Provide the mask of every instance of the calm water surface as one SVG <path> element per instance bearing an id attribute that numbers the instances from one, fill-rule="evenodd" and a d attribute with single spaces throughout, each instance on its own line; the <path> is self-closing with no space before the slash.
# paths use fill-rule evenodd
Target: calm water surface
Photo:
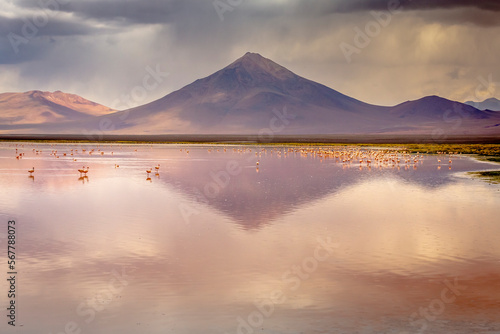
<path id="1" fill-rule="evenodd" d="M 0 333 L 125 333 L 208 333 L 500 333 L 500 186 L 469 177 L 466 171 L 495 169 L 499 167 L 462 156 L 435 156 L 424 155 L 416 164 L 402 162 L 396 167 L 348 163 L 316 153 L 301 154 L 298 147 L 143 145 L 97 145 L 0 143 L 0 244 L 3 275 L 7 276 L 7 220 L 16 220 L 17 292 L 16 327 L 8 326 L 7 312 L 3 310 Z M 6 278 L 0 281 L 1 308 L 8 308 Z M 83 166 L 90 167 L 86 178 L 77 171 Z M 35 166 L 32 178 L 27 171 Z M 158 176 L 153 167 L 160 164 Z"/>

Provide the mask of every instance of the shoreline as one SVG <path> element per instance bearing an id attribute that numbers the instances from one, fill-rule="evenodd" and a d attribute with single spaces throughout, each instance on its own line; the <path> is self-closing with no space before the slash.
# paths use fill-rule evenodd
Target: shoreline
<path id="1" fill-rule="evenodd" d="M 139 135 L 116 135 L 90 134 L 86 135 L 72 134 L 47 134 L 43 135 L 35 134 L 0 134 L 0 141 L 47 141 L 78 142 L 119 142 L 128 143 L 132 142 L 147 143 L 187 143 L 242 144 L 335 144 L 500 144 L 500 136 L 451 135 L 440 138 L 434 138 L 430 135 L 361 134 L 317 135 L 275 135 L 271 136 L 253 135 L 229 135 L 195 134 Z"/>
<path id="2" fill-rule="evenodd" d="M 500 162 L 500 138 L 494 137 L 451 136 L 439 141 L 426 140 L 427 136 L 396 136 L 366 135 L 292 136 L 275 136 L 266 140 L 260 140 L 259 136 L 235 135 L 113 135 L 101 136 L 97 139 L 81 135 L 12 135 L 0 134 L 0 142 L 62 143 L 87 144 L 91 143 L 104 144 L 166 144 L 189 145 L 240 145 L 283 146 L 358 146 L 363 147 L 372 146 L 403 149 L 413 153 L 425 153 L 429 154 L 444 153 L 475 154 L 481 160 L 492 162 Z"/>

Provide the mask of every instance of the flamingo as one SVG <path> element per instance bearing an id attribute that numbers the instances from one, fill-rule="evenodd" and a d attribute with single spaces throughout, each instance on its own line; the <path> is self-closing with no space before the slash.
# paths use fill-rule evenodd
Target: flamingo
<path id="1" fill-rule="evenodd" d="M 30 174 L 31 176 L 32 174 L 35 170 L 35 169 L 33 166 L 31 170 L 28 170 L 28 171 Z"/>
<path id="2" fill-rule="evenodd" d="M 156 166 L 155 167 L 156 172 L 158 172 L 160 168 L 160 164 L 159 164 Z"/>
<path id="3" fill-rule="evenodd" d="M 84 166 L 82 166 L 82 169 L 78 169 L 79 173 L 80 171 L 80 176 L 81 174 L 85 174 L 86 175 L 89 169 L 89 168 L 88 166 L 86 170 Z"/>

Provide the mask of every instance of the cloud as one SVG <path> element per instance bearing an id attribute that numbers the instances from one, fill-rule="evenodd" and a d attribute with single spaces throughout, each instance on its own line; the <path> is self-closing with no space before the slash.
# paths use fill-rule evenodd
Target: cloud
<path id="1" fill-rule="evenodd" d="M 84 22 L 69 20 L 60 16 L 52 15 L 40 16 L 28 15 L 19 17 L 10 17 L 0 16 L 0 64 L 7 64 L 20 63 L 41 58 L 45 53 L 47 49 L 52 47 L 59 37 L 69 37 L 93 35 L 99 33 L 109 32 L 111 28 L 96 27 Z"/>
<path id="2" fill-rule="evenodd" d="M 350 14 L 354 13 L 360 14 L 371 11 L 386 11 L 390 8 L 397 8 L 405 12 L 419 12 L 413 15 L 421 17 L 427 21 L 438 22 L 453 24 L 460 23 L 458 24 L 470 23 L 481 26 L 491 26 L 500 25 L 500 2 L 496 0 L 477 1 L 469 0 L 341 0 L 335 1 L 319 0 L 312 3 L 298 3 L 295 10 L 300 13 L 309 13 L 309 15 L 317 15 Z"/>
<path id="3" fill-rule="evenodd" d="M 69 3 L 60 5 L 58 10 L 61 11 L 71 13 L 78 17 L 100 21 L 111 22 L 122 24 L 150 24 L 167 23 L 175 21 L 176 17 L 181 13 L 198 12 L 204 8 L 211 11 L 212 7 L 211 2 L 202 2 L 194 0 L 111 0 L 104 1 L 99 0 L 89 0 L 85 1 L 70 1 Z M 27 8 L 39 8 L 39 0 L 19 0 L 17 5 Z"/>
<path id="4" fill-rule="evenodd" d="M 15 33 L 24 37 L 23 28 L 29 33 L 27 37 L 31 35 L 42 36 L 54 36 L 87 35 L 97 32 L 97 29 L 86 23 L 75 21 L 71 21 L 55 17 L 47 17 L 46 21 L 35 21 L 32 16 L 27 16 L 12 18 L 4 17 L 0 16 L 0 35 L 6 36 L 10 33 Z"/>
<path id="5" fill-rule="evenodd" d="M 225 12 L 221 21 L 212 1 L 188 0 L 60 0 L 60 5 L 50 12 L 50 19 L 27 44 L 20 45 L 18 54 L 14 53 L 7 37 L 9 32 L 20 32 L 25 22 L 41 11 L 39 0 L 0 0 L 0 71 L 8 74 L 9 80 L 0 80 L 0 91 L 59 90 L 77 94 L 94 101 L 108 105 L 140 84 L 148 66 L 154 68 L 157 64 L 170 74 L 158 88 L 135 105 L 150 102 L 224 67 L 248 51 L 257 52 L 281 64 L 300 75 L 367 102 L 382 104 L 395 104 L 405 100 L 419 98 L 426 94 L 438 94 L 448 98 L 459 98 L 474 92 L 479 76 L 493 75 L 495 81 L 500 81 L 500 70 L 496 64 L 500 50 L 500 28 L 497 1 L 421 1 L 401 2 L 405 10 L 391 18 L 391 22 L 348 64 L 339 46 L 342 42 L 353 43 L 356 28 L 363 29 L 373 18 L 369 11 L 386 9 L 389 1 L 329 0 L 302 1 L 298 0 L 258 0 L 235 2 L 229 11 Z"/>
<path id="6" fill-rule="evenodd" d="M 331 10 L 339 12 L 350 12 L 376 10 L 387 10 L 389 3 L 400 4 L 403 10 L 425 10 L 444 9 L 467 8 L 474 8 L 483 10 L 496 12 L 500 11 L 500 3 L 496 0 L 484 0 L 480 1 L 474 0 L 342 0 L 331 2 Z"/>

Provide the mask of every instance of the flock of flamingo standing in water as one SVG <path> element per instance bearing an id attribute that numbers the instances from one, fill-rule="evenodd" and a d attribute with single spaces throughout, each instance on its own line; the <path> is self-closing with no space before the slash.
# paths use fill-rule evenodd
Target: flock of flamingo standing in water
<path id="1" fill-rule="evenodd" d="M 394 168 L 398 169 L 403 168 L 407 170 L 411 168 L 417 169 L 418 164 L 423 162 L 424 155 L 418 152 L 413 154 L 405 150 L 389 149 L 362 149 L 358 147 L 327 148 L 319 147 L 288 148 L 281 146 L 282 147 L 254 148 L 256 161 L 255 164 L 257 173 L 259 172 L 260 162 L 260 157 L 264 154 L 276 155 L 278 157 L 285 157 L 292 154 L 298 154 L 303 157 L 308 157 L 319 158 L 321 162 L 328 160 L 332 160 L 337 163 L 341 163 L 343 168 L 349 168 L 357 165 L 361 171 L 364 167 L 371 171 L 372 166 L 376 168 Z M 98 144 L 97 151 L 95 147 L 91 149 L 80 148 L 80 154 L 78 149 L 73 148 L 66 152 L 61 153 L 56 150 L 51 150 L 50 155 L 58 159 L 62 156 L 72 158 L 73 163 L 78 161 L 78 155 L 88 153 L 89 156 L 96 155 L 104 156 L 105 152 L 100 149 Z M 437 169 L 441 169 L 441 166 L 447 162 L 448 167 L 451 171 L 452 161 L 452 157 L 458 155 L 458 152 L 438 152 L 437 161 L 438 162 Z M 244 147 L 243 148 L 222 146 L 223 147 L 210 147 L 207 149 L 208 153 L 215 152 L 225 152 L 232 151 L 239 154 L 252 152 L 252 148 Z M 152 182 L 151 175 L 154 171 L 155 176 L 159 177 L 160 163 L 155 166 L 146 169 L 146 180 Z M 82 168 L 78 168 L 79 180 L 84 182 L 88 180 L 89 166 L 82 166 Z M 20 149 L 16 147 L 16 159 L 21 159 L 25 156 L 24 152 L 19 152 Z M 30 178 L 34 179 L 35 166 L 28 170 Z M 32 151 L 36 156 L 44 152 L 33 147 Z M 189 155 L 189 150 L 184 148 L 184 152 Z M 114 168 L 119 168 L 120 164 L 114 164 Z M 17 144 L 15 145 L 24 148 L 24 144 Z M 113 156 L 115 152 L 111 151 L 109 154 Z M 137 153 L 137 148 L 133 150 Z M 183 152 L 182 147 L 179 151 Z M 119 149 L 123 149 L 122 145 Z"/>
<path id="2" fill-rule="evenodd" d="M 58 160 L 60 156 L 67 157 L 73 157 L 72 160 L 73 162 L 77 162 L 78 149 L 70 149 L 70 152 L 65 152 L 61 154 L 58 150 L 51 150 L 49 155 L 53 156 Z M 82 168 L 78 168 L 77 170 L 79 174 L 79 180 L 84 182 L 89 180 L 87 174 L 90 168 L 89 166 L 82 166 Z M 80 148 L 81 152 L 84 155 L 87 151 L 89 155 L 96 154 L 103 156 L 106 154 L 99 148 L 95 149 L 95 148 L 89 150 L 84 148 Z M 157 166 L 146 169 L 147 178 L 146 179 L 147 181 L 151 181 L 150 175 L 154 169 L 155 176 L 159 177 L 160 164 L 155 165 Z M 16 147 L 15 151 L 17 160 L 23 159 L 27 153 L 24 152 L 19 152 L 20 149 Z M 29 176 L 34 182 L 35 166 L 28 170 Z M 33 148 L 32 151 L 35 155 L 41 155 L 44 151 Z M 114 164 L 114 168 L 118 168 L 121 166 L 118 164 Z M 21 149 L 24 148 L 24 144 L 16 145 L 21 147 Z M 114 155 L 114 151 L 111 151 L 109 154 Z M 137 152 L 137 148 L 133 151 Z"/>

